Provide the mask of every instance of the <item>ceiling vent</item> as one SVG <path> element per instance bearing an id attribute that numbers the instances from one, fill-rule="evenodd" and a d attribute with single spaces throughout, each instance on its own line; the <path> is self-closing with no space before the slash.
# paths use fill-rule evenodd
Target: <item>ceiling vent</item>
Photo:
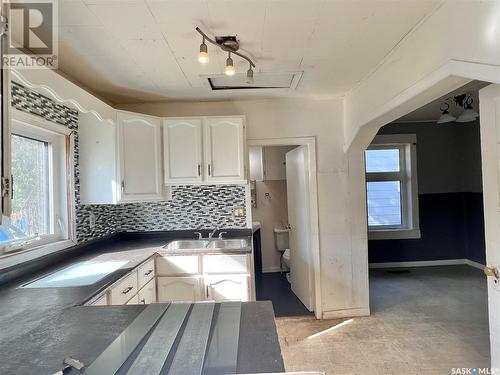
<path id="1" fill-rule="evenodd" d="M 297 87 L 303 72 L 265 73 L 261 73 L 255 72 L 253 78 L 253 83 L 247 83 L 247 74 L 237 74 L 233 76 L 222 75 L 210 76 L 206 77 L 209 85 L 212 91 L 218 91 L 239 90 L 237 91 L 248 90 L 254 91 L 257 90 L 293 90 Z"/>

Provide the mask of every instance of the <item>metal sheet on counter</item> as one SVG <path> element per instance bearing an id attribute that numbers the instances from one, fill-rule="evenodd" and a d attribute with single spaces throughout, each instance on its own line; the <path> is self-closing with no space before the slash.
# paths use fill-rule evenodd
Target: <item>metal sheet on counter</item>
<path id="1" fill-rule="evenodd" d="M 151 304 L 146 307 L 137 317 L 97 358 L 85 371 L 85 375 L 101 375 L 105 374 L 110 375 L 115 374 L 152 328 L 169 307 L 169 304 Z"/>
<path id="2" fill-rule="evenodd" d="M 196 303 L 193 307 L 178 347 L 168 373 L 170 375 L 201 375 L 203 367 L 205 355 L 211 327 L 215 303 Z"/>
<path id="3" fill-rule="evenodd" d="M 188 312 L 191 304 L 171 304 L 166 312 L 160 320 L 149 338 L 127 373 L 131 375 L 159 375 L 164 364 L 173 346 Z"/>
<path id="4" fill-rule="evenodd" d="M 241 312 L 241 302 L 228 302 L 221 304 L 217 316 L 210 341 L 203 371 L 203 375 L 215 375 L 236 373 L 238 350 Z"/>

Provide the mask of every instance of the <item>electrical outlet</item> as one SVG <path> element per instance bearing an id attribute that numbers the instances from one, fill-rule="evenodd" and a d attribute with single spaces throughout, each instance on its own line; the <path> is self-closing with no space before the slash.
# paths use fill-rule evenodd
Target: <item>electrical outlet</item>
<path id="1" fill-rule="evenodd" d="M 96 223 L 96 217 L 94 213 L 90 213 L 89 216 L 89 223 L 90 229 L 93 229 L 95 227 Z"/>
<path id="2" fill-rule="evenodd" d="M 245 208 L 242 206 L 234 206 L 233 209 L 233 213 L 234 217 L 244 217 L 245 215 Z"/>

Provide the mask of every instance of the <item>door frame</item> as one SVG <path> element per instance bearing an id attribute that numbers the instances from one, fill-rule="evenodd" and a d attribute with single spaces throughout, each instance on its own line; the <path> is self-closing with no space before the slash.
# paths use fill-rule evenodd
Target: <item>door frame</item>
<path id="1" fill-rule="evenodd" d="M 316 152 L 316 137 L 286 137 L 283 138 L 247 139 L 247 146 L 306 146 L 308 153 L 309 185 L 310 189 L 309 194 L 310 224 L 310 233 L 311 255 L 313 275 L 313 302 L 314 312 L 317 319 L 321 319 L 322 315 L 321 278 L 319 236 L 319 222 L 318 199 Z M 248 160 L 248 152 L 246 156 Z"/>

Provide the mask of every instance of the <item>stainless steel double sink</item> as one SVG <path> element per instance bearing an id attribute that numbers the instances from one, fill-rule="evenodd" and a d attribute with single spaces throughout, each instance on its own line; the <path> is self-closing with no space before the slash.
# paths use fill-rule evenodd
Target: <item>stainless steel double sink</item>
<path id="1" fill-rule="evenodd" d="M 167 250 L 210 250 L 238 249 L 243 249 L 249 246 L 247 239 L 221 239 L 216 238 L 216 239 L 187 240 L 179 240 L 173 241 L 162 247 Z"/>

